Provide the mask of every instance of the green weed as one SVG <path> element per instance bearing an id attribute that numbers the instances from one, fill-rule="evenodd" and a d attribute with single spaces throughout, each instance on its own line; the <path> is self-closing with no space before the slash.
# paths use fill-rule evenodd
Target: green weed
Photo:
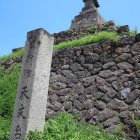
<path id="1" fill-rule="evenodd" d="M 11 120 L 13 112 L 13 108 L 15 99 L 16 91 L 17 91 L 17 87 L 19 76 L 19 71 L 20 67 L 19 64 L 15 64 L 14 67 L 12 65 L 12 71 L 10 73 L 6 74 L 3 69 L 4 68 L 0 67 L 0 140 L 8 140 L 8 137 L 10 128 Z"/>
<path id="2" fill-rule="evenodd" d="M 57 116 L 47 121 L 46 122 L 44 132 L 36 132 L 38 131 L 32 132 L 28 132 L 30 133 L 26 136 L 25 140 L 45 140 L 123 140 L 122 138 L 114 135 L 109 135 L 100 127 L 95 126 L 91 125 L 88 124 L 84 122 L 80 122 L 76 121 L 76 119 L 71 115 L 66 113 L 62 113 Z"/>
<path id="3" fill-rule="evenodd" d="M 96 35 L 89 35 L 78 40 L 75 40 L 61 43 L 58 45 L 54 45 L 54 50 L 58 50 L 68 47 L 73 47 L 86 45 L 95 43 L 107 40 L 116 39 L 120 37 L 115 33 L 113 32 L 101 32 Z"/>

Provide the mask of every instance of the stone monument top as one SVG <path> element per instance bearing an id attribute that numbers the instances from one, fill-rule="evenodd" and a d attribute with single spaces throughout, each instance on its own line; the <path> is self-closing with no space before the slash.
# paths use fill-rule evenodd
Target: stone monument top
<path id="1" fill-rule="evenodd" d="M 93 3 L 96 8 L 100 7 L 98 1 L 96 0 L 83 0 L 84 4 L 85 2 L 85 7 L 89 8 L 91 5 L 92 7 Z"/>
<path id="2" fill-rule="evenodd" d="M 97 10 L 98 6 L 99 8 L 100 6 L 98 2 L 98 0 L 83 0 L 83 1 L 85 4 L 84 8 L 82 10 L 78 16 L 76 16 L 72 22 L 70 29 L 76 29 L 86 27 L 90 27 L 88 26 L 102 24 L 105 22 L 103 18 L 101 16 Z"/>

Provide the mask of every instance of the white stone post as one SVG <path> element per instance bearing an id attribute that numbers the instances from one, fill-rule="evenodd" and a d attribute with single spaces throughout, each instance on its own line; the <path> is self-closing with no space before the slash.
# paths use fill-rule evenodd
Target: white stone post
<path id="1" fill-rule="evenodd" d="M 47 100 L 50 72 L 52 59 L 53 45 L 54 40 L 53 36 L 48 33 L 48 32 L 41 28 L 27 33 L 27 40 L 22 65 L 20 78 L 18 88 L 15 105 L 14 109 L 14 113 L 12 123 L 9 140 L 23 140 L 23 139 L 27 133 L 31 130 L 32 131 L 36 130 L 39 131 L 43 131 L 45 122 L 45 117 Z"/>

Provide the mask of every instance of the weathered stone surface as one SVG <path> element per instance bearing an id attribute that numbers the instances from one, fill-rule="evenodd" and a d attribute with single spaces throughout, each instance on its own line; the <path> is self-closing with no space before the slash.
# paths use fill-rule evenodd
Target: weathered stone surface
<path id="1" fill-rule="evenodd" d="M 91 45 L 86 45 L 86 47 L 83 51 L 83 55 L 86 56 L 88 56 L 92 54 L 93 53 L 93 49 Z"/>
<path id="2" fill-rule="evenodd" d="M 99 100 L 97 100 L 94 104 L 94 105 L 97 109 L 102 110 L 106 108 L 106 104 L 103 102 Z"/>
<path id="3" fill-rule="evenodd" d="M 128 95 L 126 99 L 126 103 L 131 103 L 137 99 L 139 96 L 140 98 L 140 90 L 137 89 L 133 91 Z"/>
<path id="4" fill-rule="evenodd" d="M 130 93 L 131 91 L 131 89 L 130 88 L 126 86 L 127 87 L 123 88 L 120 92 L 120 95 L 118 94 L 119 99 L 126 99 Z M 127 81 L 126 83 L 128 84 Z"/>
<path id="5" fill-rule="evenodd" d="M 72 89 L 71 91 L 71 88 L 64 88 L 66 89 L 62 89 L 58 91 L 53 92 L 59 96 L 64 96 L 70 93 L 71 93 Z"/>
<path id="6" fill-rule="evenodd" d="M 130 53 L 131 49 L 131 46 L 130 45 L 127 45 L 123 46 L 122 50 L 123 48 L 123 53 Z"/>
<path id="7" fill-rule="evenodd" d="M 103 66 L 103 69 L 109 69 L 117 64 L 114 62 L 107 62 L 109 63 L 105 63 Z"/>
<path id="8" fill-rule="evenodd" d="M 118 76 L 116 77 L 120 76 L 125 73 L 124 70 L 117 70 L 113 72 L 115 76 Z"/>
<path id="9" fill-rule="evenodd" d="M 109 83 L 111 83 L 116 80 L 116 76 L 113 76 L 107 79 L 105 80 Z"/>
<path id="10" fill-rule="evenodd" d="M 116 134 L 119 126 L 117 125 L 113 125 L 109 127 L 106 129 L 106 131 L 108 134 L 112 134 L 113 133 L 114 134 L 115 132 Z"/>
<path id="11" fill-rule="evenodd" d="M 70 101 L 66 101 L 68 102 L 64 103 L 64 107 L 66 111 L 72 109 L 72 102 Z"/>
<path id="12" fill-rule="evenodd" d="M 135 38 L 131 36 L 125 36 L 117 40 L 116 45 L 117 46 L 125 46 L 126 44 L 131 45 L 135 43 Z"/>
<path id="13" fill-rule="evenodd" d="M 93 101 L 90 99 L 89 99 L 85 101 L 84 104 L 85 108 L 88 109 L 93 107 Z"/>
<path id="14" fill-rule="evenodd" d="M 68 70 L 69 69 L 69 65 L 63 65 L 62 68 L 62 70 Z"/>
<path id="15" fill-rule="evenodd" d="M 59 74 L 58 75 L 53 73 L 51 73 L 50 80 L 50 84 L 57 82 L 60 82 L 65 83 L 66 81 L 66 79 L 63 75 Z"/>
<path id="16" fill-rule="evenodd" d="M 135 38 L 136 40 L 136 42 L 140 42 L 140 33 L 138 33 Z"/>
<path id="17" fill-rule="evenodd" d="M 90 76 L 92 77 L 89 77 L 84 80 L 86 82 L 83 83 L 84 87 L 87 87 L 95 83 L 95 81 L 96 77 L 94 76 Z"/>
<path id="18" fill-rule="evenodd" d="M 136 66 L 135 64 L 134 69 L 135 71 L 140 70 L 140 63 L 136 63 Z"/>
<path id="19" fill-rule="evenodd" d="M 102 99 L 102 97 L 104 94 L 104 93 L 97 91 L 93 93 L 92 96 L 92 100 L 96 101 L 98 99 Z"/>
<path id="20" fill-rule="evenodd" d="M 55 90 L 58 90 L 66 88 L 66 84 L 65 83 L 57 82 L 52 85 Z"/>
<path id="21" fill-rule="evenodd" d="M 93 65 L 91 64 L 85 64 L 82 66 L 88 70 L 88 71 L 92 71 L 93 69 Z"/>
<path id="22" fill-rule="evenodd" d="M 112 62 L 113 60 L 113 54 L 111 55 L 106 52 L 104 52 L 104 53 L 100 55 L 100 62 L 103 63 Z"/>
<path id="23" fill-rule="evenodd" d="M 120 112 L 121 111 L 127 110 L 128 109 L 128 105 L 124 103 L 124 102 L 117 99 L 113 99 L 107 106 L 107 108 L 111 108 L 112 109 Z"/>
<path id="24" fill-rule="evenodd" d="M 10 138 L 8 139 L 13 140 L 22 140 L 29 131 L 43 131 L 45 122 L 46 107 L 47 103 L 48 90 L 50 73 L 51 67 L 52 55 L 54 38 L 47 32 L 43 29 L 38 29 L 27 33 L 27 40 L 25 50 L 25 54 L 24 54 L 22 66 L 20 79 L 17 94 L 12 124 L 11 129 Z"/>
<path id="25" fill-rule="evenodd" d="M 132 55 L 128 53 L 124 53 L 115 59 L 116 63 L 124 62 L 128 62 L 126 61 L 132 57 Z"/>
<path id="26" fill-rule="evenodd" d="M 86 99 L 86 95 L 85 94 L 81 94 L 78 99 L 79 101 L 83 103 L 83 101 L 84 103 Z"/>
<path id="27" fill-rule="evenodd" d="M 133 68 L 134 67 L 130 64 L 126 62 L 120 62 L 122 63 L 118 63 L 117 65 L 120 69 L 125 70 L 129 72 L 132 72 Z"/>
<path id="28" fill-rule="evenodd" d="M 114 116 L 115 116 L 116 112 L 108 110 L 109 109 L 105 109 L 105 110 L 99 112 L 97 116 L 99 120 L 99 122 L 101 122 L 105 121 L 110 118 Z"/>
<path id="29" fill-rule="evenodd" d="M 128 111 L 124 111 L 119 114 L 120 119 L 126 119 L 130 117 L 130 112 Z"/>
<path id="30" fill-rule="evenodd" d="M 103 123 L 103 126 L 106 128 L 111 126 L 118 125 L 120 122 L 119 118 L 115 116 L 114 117 L 107 120 Z"/>
<path id="31" fill-rule="evenodd" d="M 114 98 L 117 94 L 118 93 L 114 90 L 110 90 L 105 94 L 104 95 L 102 98 L 103 99 L 105 103 L 109 103 L 113 98 L 114 100 Z"/>
<path id="32" fill-rule="evenodd" d="M 74 77 L 74 73 L 73 75 L 72 71 L 68 70 L 63 70 L 61 71 L 62 75 L 69 77 Z"/>
<path id="33" fill-rule="evenodd" d="M 100 58 L 100 56 L 99 55 L 95 53 L 91 53 L 90 55 L 86 56 L 85 57 L 86 61 L 85 59 L 86 63 L 88 63 L 93 64 L 99 60 Z"/>
<path id="34" fill-rule="evenodd" d="M 106 79 L 112 76 L 113 76 L 113 72 L 109 70 L 103 70 L 105 71 L 100 71 L 99 76 Z"/>
<path id="35" fill-rule="evenodd" d="M 118 33 L 121 34 L 125 34 L 126 32 L 126 34 L 130 32 L 129 26 L 127 25 L 123 25 L 125 26 L 120 26 L 118 29 Z"/>
<path id="36" fill-rule="evenodd" d="M 58 96 L 55 94 L 54 94 L 51 96 L 50 97 L 51 102 L 54 102 L 58 100 Z"/>
<path id="37" fill-rule="evenodd" d="M 139 43 L 135 43 L 131 48 L 131 51 L 133 55 L 140 55 L 140 42 L 137 42 Z"/>
<path id="38" fill-rule="evenodd" d="M 90 120 L 93 116 L 97 115 L 99 111 L 98 110 L 97 108 L 92 108 L 88 110 L 85 115 L 85 120 Z"/>
<path id="39" fill-rule="evenodd" d="M 79 94 L 79 95 L 84 94 L 84 86 L 80 85 L 76 86 L 75 92 Z"/>
<path id="40" fill-rule="evenodd" d="M 55 102 L 53 110 L 56 111 L 58 111 L 62 106 L 62 104 L 56 101 Z"/>
<path id="41" fill-rule="evenodd" d="M 80 78 L 88 76 L 90 76 L 90 73 L 86 71 L 78 71 L 74 73 L 76 77 Z"/>
<path id="42" fill-rule="evenodd" d="M 75 63 L 71 65 L 70 64 L 70 69 L 74 72 L 78 71 L 79 70 L 84 70 L 82 66 L 80 64 L 76 63 Z"/>
<path id="43" fill-rule="evenodd" d="M 84 103 L 83 105 L 80 101 L 76 100 L 74 101 L 74 105 L 78 110 L 82 110 L 84 107 Z"/>
<path id="44" fill-rule="evenodd" d="M 94 84 L 90 86 L 85 89 L 85 93 L 88 94 L 96 92 L 96 85 Z"/>

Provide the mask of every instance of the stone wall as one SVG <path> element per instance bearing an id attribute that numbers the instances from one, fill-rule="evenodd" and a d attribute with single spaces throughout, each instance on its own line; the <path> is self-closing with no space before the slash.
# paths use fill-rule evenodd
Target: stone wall
<path id="1" fill-rule="evenodd" d="M 140 33 L 135 37 L 127 36 L 123 37 L 116 42 L 114 41 L 109 41 L 92 44 L 80 47 L 68 48 L 55 52 L 54 51 L 53 57 L 50 80 L 49 94 L 48 103 L 46 111 L 46 118 L 49 118 L 61 112 L 65 111 L 70 113 L 76 115 L 78 119 L 82 119 L 91 124 L 101 124 L 105 127 L 107 131 L 116 130 L 118 126 L 122 123 L 124 124 L 124 135 L 129 135 L 131 138 L 136 139 L 136 135 L 137 129 L 131 120 L 133 116 L 140 118 L 140 53 Z M 11 64 L 16 63 L 20 63 L 23 58 L 17 58 L 13 59 L 8 59 L 4 62 L 0 62 L 7 70 Z"/>
<path id="2" fill-rule="evenodd" d="M 96 44 L 87 45 L 82 47 L 68 48 L 54 53 L 53 57 L 51 74 L 50 81 L 49 96 L 47 108 L 47 112 L 46 117 L 49 118 L 54 115 L 64 111 L 71 113 L 75 115 L 79 118 L 84 120 L 91 124 L 96 124 L 101 123 L 108 131 L 111 129 L 116 130 L 118 126 L 122 123 L 124 124 L 124 134 L 128 135 L 134 138 L 136 135 L 136 129 L 132 122 L 132 117 L 133 115 L 140 118 L 140 109 L 139 111 L 140 103 L 140 42 L 136 43 L 134 37 L 127 36 L 120 39 L 116 42 L 108 41 Z"/>

